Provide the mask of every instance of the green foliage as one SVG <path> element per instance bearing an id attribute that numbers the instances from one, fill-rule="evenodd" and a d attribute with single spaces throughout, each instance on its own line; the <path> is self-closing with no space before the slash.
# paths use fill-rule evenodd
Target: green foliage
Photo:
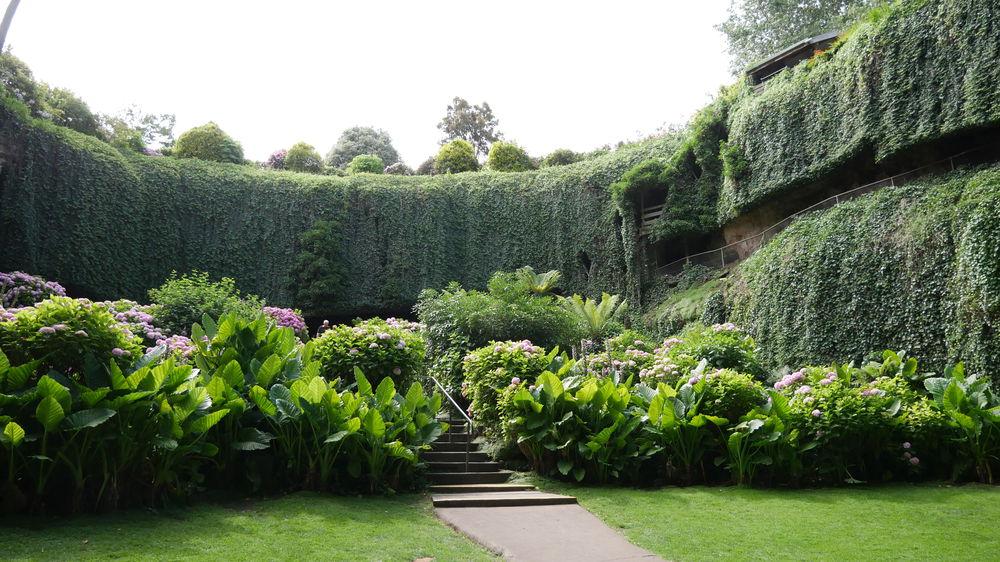
<path id="1" fill-rule="evenodd" d="M 733 306 L 732 321 L 745 328 L 759 344 L 761 361 L 770 367 L 845 358 L 860 361 L 872 346 L 904 348 L 938 372 L 952 361 L 961 360 L 974 372 L 987 373 L 1000 359 L 1000 343 L 992 327 L 1000 316 L 997 283 L 1000 278 L 1000 264 L 994 251 L 1000 204 L 1000 169 L 992 168 L 979 171 L 960 172 L 901 188 L 888 188 L 801 219 L 738 268 L 736 278 L 727 291 L 727 299 Z"/>
<path id="2" fill-rule="evenodd" d="M 87 362 L 96 361 L 100 363 L 115 362 L 119 368 L 125 369 L 140 357 L 143 350 L 141 338 L 122 332 L 112 313 L 102 304 L 56 296 L 19 311 L 12 321 L 0 321 L 0 348 L 17 364 L 37 361 L 36 370 L 28 380 L 35 381 L 38 375 L 53 370 L 66 374 L 75 380 L 80 380 Z"/>
<path id="3" fill-rule="evenodd" d="M 475 171 L 479 169 L 479 165 L 473 145 L 463 140 L 454 140 L 442 146 L 434 160 L 434 172 L 437 174 L 446 174 L 470 171 Z"/>
<path id="4" fill-rule="evenodd" d="M 706 414 L 712 415 L 730 420 L 737 420 L 748 412 L 759 406 L 763 406 L 767 399 L 767 395 L 761 383 L 753 379 L 750 375 L 730 369 L 711 370 L 703 376 L 705 383 L 701 411 Z"/>
<path id="5" fill-rule="evenodd" d="M 571 150 L 567 149 L 557 149 L 542 159 L 540 163 L 541 167 L 561 166 L 575 163 L 580 161 L 583 159 L 582 155 Z"/>
<path id="6" fill-rule="evenodd" d="M 343 260 L 342 235 L 339 223 L 331 221 L 318 221 L 311 229 L 303 233 L 299 242 L 299 252 L 296 256 L 296 261 L 291 270 L 291 289 L 294 303 L 311 316 L 321 316 L 337 310 L 339 296 L 343 295 L 346 270 Z"/>
<path id="7" fill-rule="evenodd" d="M 322 159 L 314 147 L 304 142 L 299 142 L 288 149 L 284 159 L 283 168 L 292 171 L 318 174 L 323 172 L 323 163 Z"/>
<path id="8" fill-rule="evenodd" d="M 577 340 L 578 333 L 575 320 L 555 296 L 535 296 L 532 291 L 539 289 L 541 285 L 528 284 L 524 278 L 529 269 L 523 268 L 516 273 L 496 272 L 489 282 L 487 292 L 463 289 L 457 282 L 440 291 L 430 290 L 423 291 L 415 308 L 421 322 L 425 324 L 428 349 L 428 358 L 432 373 L 441 378 L 449 390 L 456 390 L 462 381 L 462 359 L 472 350 L 486 345 L 492 341 L 513 341 L 528 340 L 544 348 L 568 347 Z"/>
<path id="9" fill-rule="evenodd" d="M 517 416 L 511 420 L 510 427 L 520 434 L 519 445 L 538 473 L 567 476 L 579 481 L 589 480 L 604 483 L 614 480 L 626 479 L 645 458 L 640 441 L 636 439 L 642 420 L 641 416 L 629 408 L 631 397 L 628 386 L 608 379 L 602 380 L 573 378 L 560 380 L 560 373 L 545 371 L 537 378 L 536 385 L 530 389 L 519 388 L 512 399 Z"/>
<path id="10" fill-rule="evenodd" d="M 518 341 L 491 342 L 465 356 L 463 362 L 463 374 L 465 381 L 462 385 L 462 392 L 471 402 L 467 412 L 483 434 L 496 438 L 509 436 L 508 419 L 501 408 L 501 396 L 508 390 L 518 389 L 524 382 L 532 380 L 550 368 L 558 368 L 565 360 L 565 356 L 559 357 L 558 347 L 549 352 L 527 340 Z"/>
<path id="11" fill-rule="evenodd" d="M 521 172 L 534 168 L 531 159 L 523 148 L 512 142 L 497 141 L 492 144 L 489 151 L 486 165 L 491 170 L 501 172 Z"/>
<path id="12" fill-rule="evenodd" d="M 880 163 L 928 143 L 979 131 L 1000 124 L 1000 90 L 989 86 L 1000 81 L 1000 70 L 994 62 L 1000 55 L 993 27 L 957 23 L 995 21 L 1000 15 L 998 4 L 973 0 L 924 1 L 908 0 L 897 3 L 880 19 L 859 24 L 845 41 L 813 62 L 800 65 L 770 80 L 760 94 L 745 88 L 730 111 L 727 150 L 742 156 L 744 173 L 725 178 L 719 206 L 719 218 L 725 222 L 763 202 L 799 190 L 835 173 L 846 173 L 861 164 Z M 933 75 L 939 78 L 928 82 L 920 77 Z M 960 24 L 962 33 L 952 32 Z"/>
<path id="13" fill-rule="evenodd" d="M 114 115 L 100 114 L 98 118 L 100 129 L 100 136 L 107 142 L 119 150 L 134 152 L 139 152 L 151 144 L 159 145 L 161 153 L 171 148 L 174 143 L 173 128 L 177 118 L 172 114 L 147 114 L 136 106 L 132 105 Z"/>
<path id="14" fill-rule="evenodd" d="M 928 378 L 925 382 L 925 386 L 932 396 L 936 406 L 948 416 L 950 424 L 964 435 L 963 444 L 965 453 L 974 464 L 977 475 L 982 482 L 993 484 L 993 463 L 1000 458 L 1000 401 L 987 380 L 973 375 L 965 376 L 963 365 L 960 363 L 954 367 L 947 369 L 943 378 Z"/>
<path id="15" fill-rule="evenodd" d="M 100 134 L 99 123 L 97 117 L 90 109 L 88 105 L 69 90 L 61 88 L 49 89 L 45 94 L 53 114 L 52 121 L 57 125 L 66 127 L 97 138 Z"/>
<path id="16" fill-rule="evenodd" d="M 149 290 L 149 299 L 159 307 L 155 315 L 159 324 L 177 334 L 190 334 L 192 324 L 202 320 L 203 314 L 217 319 L 225 314 L 235 313 L 244 319 L 252 319 L 259 315 L 264 301 L 254 295 L 241 295 L 233 279 L 224 277 L 218 282 L 211 281 L 207 272 L 194 271 L 179 277 L 174 271 L 160 287 Z"/>
<path id="17" fill-rule="evenodd" d="M 178 138 L 172 154 L 178 158 L 196 158 L 209 161 L 240 164 L 244 160 L 242 146 L 223 131 L 213 121 L 202 126 L 194 128 L 181 134 Z"/>
<path id="18" fill-rule="evenodd" d="M 535 273 L 531 266 L 524 266 L 516 271 L 515 273 L 522 284 L 526 286 L 531 293 L 538 296 L 553 294 L 557 291 L 562 275 L 558 270 L 552 270 L 542 273 Z"/>
<path id="19" fill-rule="evenodd" d="M 676 363 L 683 364 L 686 357 L 693 358 L 695 362 L 705 360 L 708 367 L 716 369 L 731 369 L 751 375 L 762 381 L 766 373 L 757 358 L 758 349 L 753 338 L 748 335 L 731 323 L 719 324 L 708 327 L 695 323 L 689 326 L 674 339 L 670 340 L 670 345 L 665 345 L 665 356 Z"/>
<path id="20" fill-rule="evenodd" d="M 377 156 L 368 154 L 357 155 L 348 165 L 347 170 L 348 174 L 369 173 L 378 174 L 382 174 L 384 170 L 384 164 L 381 158 Z"/>
<path id="21" fill-rule="evenodd" d="M 456 96 L 447 109 L 447 114 L 437 126 L 445 134 L 440 144 L 447 145 L 456 140 L 462 140 L 474 147 L 474 159 L 478 160 L 477 156 L 486 156 L 490 148 L 491 144 L 502 139 L 502 134 L 496 131 L 499 122 L 494 115 L 488 103 L 484 102 L 480 105 L 471 105 L 464 99 Z M 450 170 L 454 171 L 466 171 L 464 170 Z"/>
<path id="22" fill-rule="evenodd" d="M 571 297 L 563 300 L 567 310 L 571 312 L 579 324 L 581 332 L 586 335 L 589 339 L 596 340 L 609 335 L 611 331 L 616 330 L 616 323 L 622 316 L 627 308 L 627 302 L 621 300 L 620 295 L 610 295 L 603 292 L 600 303 L 590 298 L 585 299 L 575 294 Z"/>
<path id="23" fill-rule="evenodd" d="M 345 130 L 326 156 L 326 164 L 333 167 L 345 169 L 352 160 L 361 155 L 376 155 L 386 164 L 392 164 L 400 161 L 400 156 L 393 146 L 390 135 L 384 130 L 358 126 Z"/>
<path id="24" fill-rule="evenodd" d="M 338 378 L 353 382 L 355 369 L 361 369 L 377 386 L 385 378 L 392 378 L 404 386 L 424 373 L 424 363 L 425 349 L 421 325 L 392 318 L 388 320 L 374 319 L 358 322 L 353 326 L 344 325 L 332 326 L 314 341 L 316 348 L 316 359 L 321 363 L 323 375 L 330 379 Z"/>
<path id="25" fill-rule="evenodd" d="M 807 2 L 800 2 L 757 0 L 745 0 L 731 3 L 728 20 L 715 27 L 726 36 L 731 60 L 730 68 L 735 75 L 748 66 L 777 53 L 800 40 L 830 31 L 844 29 L 846 25 L 861 16 L 871 7 L 879 4 L 881 0 L 811 0 Z"/>

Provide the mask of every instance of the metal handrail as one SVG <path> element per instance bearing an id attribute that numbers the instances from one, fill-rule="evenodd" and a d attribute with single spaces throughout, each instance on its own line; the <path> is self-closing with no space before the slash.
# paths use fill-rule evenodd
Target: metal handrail
<path id="1" fill-rule="evenodd" d="M 465 445 L 465 472 L 469 472 L 470 452 L 471 440 L 475 430 L 474 423 L 471 418 L 458 404 L 439 381 L 433 375 L 427 374 L 426 376 L 431 379 L 440 391 L 448 400 L 454 408 L 466 421 L 468 427 Z M 452 443 L 450 433 L 448 442 Z"/>

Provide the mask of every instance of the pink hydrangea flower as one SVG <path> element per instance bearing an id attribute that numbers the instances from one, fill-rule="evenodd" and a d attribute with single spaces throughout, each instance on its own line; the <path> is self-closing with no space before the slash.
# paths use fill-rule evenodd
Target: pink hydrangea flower
<path id="1" fill-rule="evenodd" d="M 821 415 L 821 411 L 817 409 L 814 409 L 811 413 L 812 416 L 814 417 L 818 417 Z"/>

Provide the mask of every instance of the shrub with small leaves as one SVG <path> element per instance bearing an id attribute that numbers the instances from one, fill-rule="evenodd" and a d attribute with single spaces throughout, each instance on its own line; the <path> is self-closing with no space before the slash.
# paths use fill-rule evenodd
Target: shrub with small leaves
<path id="1" fill-rule="evenodd" d="M 354 381 L 354 367 L 360 368 L 374 384 L 386 377 L 390 377 L 399 385 L 408 384 L 424 372 L 424 341 L 422 335 L 423 325 L 391 318 L 359 321 L 353 326 L 345 325 L 332 326 L 315 340 L 315 358 L 322 364 L 324 376 L 331 380 L 338 377 L 346 381 Z"/>
<path id="2" fill-rule="evenodd" d="M 355 157 L 347 166 L 347 171 L 350 175 L 362 173 L 382 174 L 385 166 L 381 158 L 377 156 L 368 154 L 363 154 Z"/>
<path id="3" fill-rule="evenodd" d="M 465 380 L 462 393 L 470 399 L 469 414 L 474 421 L 487 436 L 501 436 L 503 426 L 499 402 L 501 396 L 508 387 L 516 387 L 527 381 L 533 381 L 552 365 L 556 350 L 548 354 L 542 348 L 532 344 L 529 340 L 518 341 L 491 342 L 487 345 L 473 351 L 464 358 L 463 371 Z"/>

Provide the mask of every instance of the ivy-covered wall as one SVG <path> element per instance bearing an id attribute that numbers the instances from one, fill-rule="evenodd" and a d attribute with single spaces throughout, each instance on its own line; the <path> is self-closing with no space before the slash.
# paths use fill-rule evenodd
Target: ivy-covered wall
<path id="1" fill-rule="evenodd" d="M 1000 124 L 1000 1 L 993 0 L 902 0 L 889 9 L 879 10 L 830 50 L 770 80 L 759 94 L 746 85 L 729 113 L 728 150 L 723 155 L 739 173 L 727 174 L 719 201 L 718 214 L 723 224 L 756 206 L 853 168 L 889 160 L 918 148 L 936 145 L 936 152 L 946 154 L 977 133 L 990 132 L 995 136 Z"/>
<path id="2" fill-rule="evenodd" d="M 630 281 L 623 273 L 632 254 L 607 188 L 638 162 L 672 149 L 676 142 L 669 137 L 626 148 L 586 162 L 523 173 L 478 173 L 409 177 L 362 174 L 345 178 L 257 170 L 244 166 L 136 155 L 127 157 L 95 139 L 28 118 L 18 104 L 8 99 L 0 109 L 0 139 L 15 152 L 12 165 L 5 167 L 0 184 L 0 270 L 21 269 L 50 277 L 99 298 L 143 298 L 147 289 L 161 283 L 170 271 L 204 270 L 215 276 L 232 276 L 243 290 L 260 294 L 278 306 L 291 304 L 288 282 L 300 235 L 318 220 L 339 221 L 347 271 L 346 288 L 335 309 L 344 315 L 406 312 L 421 289 L 458 281 L 472 287 L 482 286 L 494 271 L 532 265 L 536 270 L 561 269 L 567 289 L 593 295 L 605 291 L 623 292 Z"/>
<path id="3" fill-rule="evenodd" d="M 938 371 L 951 362 L 962 359 L 976 373 L 993 373 L 1000 357 L 1000 165 L 977 170 L 956 172 L 904 187 L 888 188 L 799 220 L 738 268 L 727 291 L 733 320 L 755 336 L 763 358 L 772 366 L 864 359 L 871 352 L 888 348 L 901 349 L 921 359 L 921 365 Z"/>

